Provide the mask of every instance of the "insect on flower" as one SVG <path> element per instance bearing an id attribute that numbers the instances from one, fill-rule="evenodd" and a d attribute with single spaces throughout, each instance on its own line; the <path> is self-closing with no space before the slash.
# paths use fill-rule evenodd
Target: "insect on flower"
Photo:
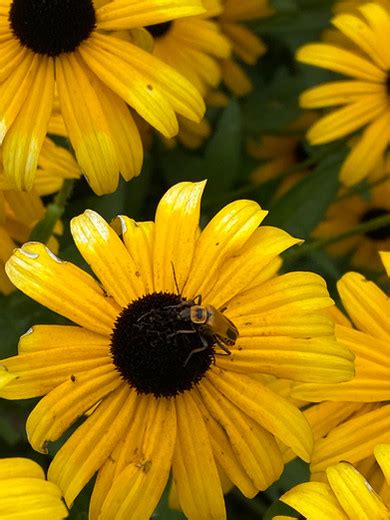
<path id="1" fill-rule="evenodd" d="M 237 328 L 232 321 L 223 314 L 223 309 L 219 310 L 210 304 L 202 305 L 202 296 L 198 295 L 191 300 L 187 300 L 176 306 L 181 309 L 177 315 L 180 320 L 186 321 L 190 321 L 194 327 L 193 331 L 189 330 L 177 331 L 177 333 L 198 333 L 202 346 L 191 351 L 183 365 L 186 366 L 193 354 L 197 353 L 209 348 L 209 344 L 204 336 L 212 336 L 214 343 L 218 345 L 227 355 L 231 355 L 231 351 L 227 346 L 233 346 L 238 338 L 239 332 Z M 174 268 L 172 264 L 174 280 L 179 295 L 181 295 L 178 285 Z"/>

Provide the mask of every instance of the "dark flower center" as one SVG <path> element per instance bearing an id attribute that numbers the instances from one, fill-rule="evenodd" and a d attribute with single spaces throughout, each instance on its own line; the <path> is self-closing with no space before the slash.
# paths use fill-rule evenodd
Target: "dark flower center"
<path id="1" fill-rule="evenodd" d="M 299 163 L 307 161 L 310 157 L 305 146 L 303 141 L 299 141 L 296 146 L 294 151 L 296 162 Z"/>
<path id="2" fill-rule="evenodd" d="M 390 225 L 388 224 L 377 229 L 365 232 L 365 236 L 373 240 L 384 240 L 390 237 Z M 364 213 L 360 220 L 361 223 L 364 223 L 376 218 L 384 216 L 389 214 L 389 212 L 382 208 L 371 208 Z"/>
<path id="3" fill-rule="evenodd" d="M 95 11 L 92 0 L 12 0 L 9 15 L 10 28 L 21 44 L 38 54 L 55 57 L 63 53 L 75 51 L 83 41 L 87 39 L 95 27 L 96 20 Z"/>
<path id="4" fill-rule="evenodd" d="M 165 22 L 158 24 L 152 25 L 147 27 L 147 30 L 151 33 L 154 38 L 159 38 L 163 36 L 168 33 L 172 25 L 172 21 L 167 21 L 169 22 Z"/>
<path id="5" fill-rule="evenodd" d="M 172 397 L 194 387 L 203 377 L 215 359 L 214 346 L 216 341 L 214 335 L 202 325 L 191 322 L 188 310 L 195 303 L 175 294 L 161 292 L 147 295 L 136 300 L 122 310 L 116 321 L 111 338 L 111 353 L 114 365 L 124 380 L 140 394 L 152 394 L 156 397 Z"/>

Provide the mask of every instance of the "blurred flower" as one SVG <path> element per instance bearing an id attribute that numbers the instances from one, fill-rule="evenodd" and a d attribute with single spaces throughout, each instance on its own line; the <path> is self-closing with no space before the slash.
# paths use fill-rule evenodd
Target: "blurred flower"
<path id="1" fill-rule="evenodd" d="M 351 520 L 387 520 L 390 516 L 389 504 L 386 505 L 385 498 L 378 495 L 367 480 L 350 464 L 345 462 L 341 462 L 336 465 L 331 466 L 326 470 L 327 482 L 322 483 L 316 482 L 307 482 L 296 486 L 282 496 L 280 500 L 294 508 L 308 520 L 332 520 L 336 519 Z M 390 481 L 390 445 L 383 445 L 375 447 L 375 454 L 389 485 Z"/>
<path id="2" fill-rule="evenodd" d="M 358 12 L 358 7 L 359 7 L 369 2 L 371 0 L 342 0 L 335 2 L 335 3 L 332 9 L 335 13 L 343 12 L 347 11 Z M 390 10 L 390 0 L 375 0 L 375 4 L 376 3 Z"/>
<path id="3" fill-rule="evenodd" d="M 373 219 L 390 214 L 390 179 L 373 186 L 366 195 L 350 195 L 340 192 L 340 198 L 330 205 L 324 218 L 311 234 L 313 239 L 325 239 L 337 235 Z M 351 258 L 350 262 L 353 266 L 380 272 L 382 268 L 378 250 L 390 250 L 390 225 L 386 225 L 381 228 L 348 237 L 327 246 L 327 250 L 331 255 L 342 256 L 349 254 Z M 382 170 L 383 174 L 390 174 L 390 156 L 388 156 L 386 167 Z"/>
<path id="4" fill-rule="evenodd" d="M 199 91 L 204 96 L 209 88 L 218 86 L 221 80 L 221 69 L 218 59 L 226 58 L 230 55 L 231 49 L 228 39 L 222 35 L 218 22 L 210 19 L 215 16 L 215 5 L 210 5 L 206 12 L 197 16 L 185 17 L 175 20 L 148 26 L 147 29 L 154 38 L 153 54 L 179 72 L 191 82 Z"/>
<path id="5" fill-rule="evenodd" d="M 338 384 L 299 384 L 291 391 L 294 397 L 319 404 L 311 407 L 305 413 L 314 431 L 315 443 L 311 464 L 312 478 L 316 480 L 323 478 L 323 473 L 328 466 L 344 460 L 357 465 L 366 475 L 375 473 L 375 462 L 372 457 L 375 446 L 380 443 L 390 443 L 390 405 L 386 404 L 390 398 L 390 301 L 387 295 L 376 285 L 354 271 L 344 275 L 338 283 L 338 288 L 342 303 L 352 321 L 353 325 L 340 312 L 334 315 L 337 321 L 335 331 L 337 340 L 341 348 L 349 348 L 355 355 L 356 376 L 351 381 Z M 380 253 L 389 276 L 390 270 L 390 253 Z"/>
<path id="6" fill-rule="evenodd" d="M 17 244 L 21 244 L 27 240 L 35 224 L 44 216 L 45 208 L 40 197 L 54 193 L 60 189 L 65 179 L 79 178 L 81 173 L 75 160 L 67 150 L 57 145 L 47 137 L 43 143 L 38 160 L 38 167 L 33 188 L 30 192 L 22 192 L 12 189 L 0 168 L 0 293 L 8 294 L 15 289 L 5 273 L 4 266 Z M 52 236 L 49 241 L 48 245 L 56 251 L 58 247 L 56 238 Z M 54 230 L 56 234 L 61 232 L 61 225 L 59 222 Z"/>
<path id="7" fill-rule="evenodd" d="M 24 458 L 5 458 L 0 460 L 0 517 L 4 519 L 16 519 L 37 520 L 46 518 L 52 520 L 60 520 L 68 517 L 68 512 L 62 500 L 62 496 L 58 487 L 54 484 L 45 480 L 45 476 L 41 467 L 34 461 Z"/>
<path id="8" fill-rule="evenodd" d="M 3 144 L 3 160 L 5 176 L 14 188 L 29 190 L 33 187 L 40 149 L 47 131 L 49 117 L 52 113 L 54 92 L 57 87 L 60 107 L 76 157 L 92 188 L 98 194 L 112 192 L 117 188 L 120 172 L 127 181 L 140 173 L 143 159 L 143 150 L 139 133 L 126 103 L 166 137 L 174 136 L 178 130 L 176 112 L 192 120 L 200 120 L 204 111 L 204 103 L 196 88 L 180 74 L 138 46 L 116 36 L 114 31 L 134 29 L 184 16 L 195 15 L 204 11 L 200 0 L 161 0 L 154 2 L 119 0 L 69 0 L 65 2 L 40 0 L 32 2 L 21 0 L 4 0 L 0 14 L 1 39 L 0 44 L 0 140 Z"/>
<path id="9" fill-rule="evenodd" d="M 294 167 L 310 158 L 307 153 L 305 147 L 304 133 L 311 124 L 317 119 L 317 115 L 313 112 L 304 112 L 287 127 L 285 134 L 268 134 L 262 135 L 256 140 L 250 141 L 247 146 L 247 151 L 250 156 L 263 162 L 253 170 L 250 175 L 251 180 L 256 184 L 260 184 L 279 177 Z M 310 168 L 303 167 L 302 170 L 297 170 L 285 176 L 278 188 L 275 196 L 279 197 L 286 192 L 309 172 Z"/>
<path id="10" fill-rule="evenodd" d="M 242 22 L 253 20 L 273 15 L 275 11 L 269 4 L 269 0 L 241 0 L 238 2 L 235 0 L 222 0 L 224 8 L 219 18 L 219 22 L 224 35 L 230 40 L 233 50 L 233 58 L 223 60 L 222 65 L 222 70 L 223 80 L 228 89 L 236 96 L 246 96 L 252 89 L 252 81 L 244 70 L 234 58 L 234 56 L 238 58 L 246 64 L 253 65 L 257 62 L 258 58 L 266 52 L 266 48 L 262 40 L 251 30 L 245 26 Z"/>
<path id="11" fill-rule="evenodd" d="M 19 355 L 0 362 L 16 377 L 1 390 L 1 396 L 10 399 L 44 396 L 27 419 L 28 439 L 36 450 L 44 452 L 48 443 L 61 437 L 77 418 L 90 412 L 55 456 L 47 477 L 59 485 L 69 506 L 93 475 L 98 472 L 90 507 L 90 519 L 149 518 L 161 497 L 171 470 L 178 500 L 186 516 L 191 519 L 225 518 L 222 482 L 230 481 L 250 498 L 277 479 L 284 468 L 276 437 L 307 461 L 312 449 L 311 431 L 301 411 L 261 383 L 253 374 L 264 373 L 297 381 L 316 382 L 349 380 L 353 373 L 352 353 L 334 342 L 334 323 L 323 313 L 332 303 L 322 278 L 312 273 L 294 272 L 275 277 L 282 251 L 300 242 L 277 228 L 259 226 L 267 213 L 252 201 L 242 200 L 227 205 L 200 231 L 200 204 L 204 183 L 179 183 L 168 191 L 158 205 L 155 222 L 136 222 L 122 215 L 112 224 L 122 238 L 96 213 L 89 210 L 73 220 L 71 227 L 76 246 L 100 282 L 71 263 L 61 261 L 41 243 L 27 243 L 8 260 L 7 273 L 15 285 L 33 299 L 73 321 L 78 326 L 36 325 L 20 339 Z"/>
<path id="12" fill-rule="evenodd" d="M 305 108 L 321 108 L 345 105 L 324 116 L 312 126 L 307 135 L 310 144 L 322 144 L 347 136 L 364 127 L 363 132 L 350 152 L 341 169 L 340 176 L 342 182 L 348 185 L 354 184 L 366 177 L 388 147 L 390 122 L 389 83 L 390 55 L 387 50 L 390 46 L 390 13 L 378 4 L 368 3 L 359 7 L 359 14 L 342 13 L 333 18 L 332 22 L 340 32 L 352 42 L 356 49 L 328 43 L 308 44 L 298 50 L 297 59 L 302 62 L 329 69 L 335 72 L 351 76 L 352 80 L 335 81 L 311 88 L 301 95 L 301 106 Z"/>

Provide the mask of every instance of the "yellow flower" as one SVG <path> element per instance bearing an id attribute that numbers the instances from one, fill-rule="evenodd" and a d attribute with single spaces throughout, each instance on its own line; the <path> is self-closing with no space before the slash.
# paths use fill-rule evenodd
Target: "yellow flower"
<path id="1" fill-rule="evenodd" d="M 40 520 L 44 519 L 57 520 L 67 518 L 68 512 L 62 500 L 62 496 L 58 487 L 54 484 L 45 480 L 45 476 L 41 467 L 36 463 L 31 460 L 23 458 L 6 458 L 0 460 L 0 517 L 3 519 L 13 519 Z"/>
<path id="2" fill-rule="evenodd" d="M 174 136 L 178 130 L 176 112 L 192 120 L 200 120 L 204 111 L 204 103 L 197 90 L 177 72 L 139 47 L 116 36 L 114 30 L 130 29 L 204 12 L 200 0 L 162 0 L 154 1 L 134 0 L 98 1 L 86 0 L 50 1 L 2 0 L 0 12 L 0 140 L 3 144 L 3 161 L 6 178 L 17 188 L 29 190 L 33 186 L 39 152 L 47 130 L 49 118 L 52 112 L 54 92 L 57 87 L 60 107 L 68 133 L 78 161 L 92 188 L 98 195 L 116 190 L 120 172 L 127 181 L 140 173 L 143 157 L 143 150 L 139 133 L 126 103 L 166 137 Z"/>
<path id="3" fill-rule="evenodd" d="M 358 195 L 343 196 L 343 190 L 340 194 L 340 200 L 331 204 L 323 220 L 312 233 L 312 237 L 316 239 L 325 239 L 351 229 L 372 219 L 390 214 L 390 179 L 372 187 L 367 196 L 363 197 Z M 351 255 L 351 265 L 357 267 L 380 272 L 382 268 L 378 250 L 390 250 L 390 225 L 375 230 L 369 231 L 364 234 L 355 235 L 339 241 L 326 247 L 329 253 L 336 256 Z M 390 173 L 390 157 L 388 155 L 386 168 L 382 172 Z"/>
<path id="4" fill-rule="evenodd" d="M 334 342 L 333 323 L 322 311 L 331 304 L 324 281 L 316 274 L 300 272 L 274 276 L 280 264 L 279 253 L 300 242 L 277 228 L 258 226 L 267 214 L 254 201 L 240 200 L 227 205 L 200 232 L 199 225 L 202 183 L 178 183 L 163 196 L 157 208 L 155 222 L 136 222 L 122 215 L 112 223 L 123 239 L 96 213 L 89 210 L 72 221 L 72 233 L 78 249 L 100 282 L 71 263 L 61 261 L 41 243 L 27 243 L 7 262 L 7 272 L 12 282 L 29 296 L 74 322 L 76 326 L 36 325 L 20 339 L 19 355 L 0 362 L 16 377 L 0 391 L 2 397 L 13 399 L 44 395 L 26 422 L 29 439 L 34 449 L 44 452 L 48 443 L 59 438 L 79 416 L 90 413 L 54 457 L 47 477 L 60 486 L 68 506 L 98 470 L 98 474 L 91 502 L 90 519 L 150 518 L 165 487 L 171 470 L 178 498 L 185 515 L 191 519 L 226 518 L 221 480 L 229 480 L 250 498 L 278 478 L 284 466 L 276 438 L 280 439 L 299 456 L 308 461 L 312 449 L 311 431 L 301 412 L 256 379 L 255 373 L 267 373 L 299 381 L 343 381 L 353 376 L 352 354 Z"/>
<path id="5" fill-rule="evenodd" d="M 293 396 L 308 401 L 321 403 L 311 408 L 305 413 L 313 428 L 316 441 L 311 464 L 312 478 L 319 479 L 328 466 L 343 461 L 361 465 L 365 469 L 373 467 L 372 457 L 374 448 L 378 443 L 390 443 L 390 405 L 386 403 L 390 398 L 390 301 L 387 295 L 376 285 L 354 271 L 344 275 L 338 283 L 338 289 L 342 303 L 352 321 L 354 326 L 340 313 L 336 317 L 336 337 L 341 347 L 350 349 L 355 355 L 356 376 L 353 380 L 336 385 L 332 384 L 299 384 L 292 391 Z M 389 276 L 390 270 L 390 254 L 380 253 Z"/>
<path id="6" fill-rule="evenodd" d="M 352 42 L 356 49 L 327 43 L 309 44 L 298 50 L 297 57 L 299 61 L 331 70 L 351 77 L 352 79 L 327 83 L 307 90 L 301 96 L 301 106 L 307 108 L 315 108 L 340 106 L 324 116 L 312 126 L 307 135 L 309 141 L 313 144 L 322 144 L 347 136 L 360 129 L 365 128 L 342 166 L 340 176 L 343 183 L 350 185 L 357 183 L 367 176 L 387 148 L 390 135 L 389 73 L 390 65 L 390 13 L 378 4 L 368 3 L 359 7 L 359 14 L 342 13 L 333 18 L 332 23 L 346 37 Z"/>
<path id="7" fill-rule="evenodd" d="M 283 495 L 280 499 L 298 511 L 308 520 L 387 520 L 390 516 L 390 508 L 385 503 L 385 497 L 378 495 L 367 480 L 351 465 L 345 462 L 326 468 L 327 482 L 322 483 L 316 482 L 310 482 L 299 484 Z M 390 483 L 390 445 L 381 444 L 375 448 L 375 455 L 387 480 L 387 487 Z"/>
<path id="8" fill-rule="evenodd" d="M 275 11 L 269 5 L 269 0 L 241 0 L 238 2 L 235 0 L 223 0 L 224 9 L 219 18 L 219 23 L 224 34 L 230 41 L 235 56 L 247 64 L 253 65 L 257 62 L 258 58 L 266 52 L 266 48 L 262 40 L 241 22 L 248 21 L 273 15 Z M 248 75 L 235 59 L 225 59 L 222 63 L 222 72 L 223 80 L 228 89 L 232 91 L 236 96 L 243 96 L 249 93 L 252 89 L 252 82 Z"/>
<path id="9" fill-rule="evenodd" d="M 41 196 L 52 194 L 59 190 L 65 179 L 78 178 L 81 173 L 72 155 L 65 149 L 56 145 L 51 139 L 46 138 L 43 143 L 38 160 L 38 167 L 33 189 L 29 192 L 20 192 L 12 189 L 4 175 L 0 165 L 0 293 L 8 294 L 15 289 L 5 273 L 4 266 L 17 244 L 21 244 L 27 240 L 34 226 L 44 215 L 45 208 Z M 49 246 L 57 250 L 57 240 L 53 235 L 49 241 Z M 54 230 L 57 234 L 61 232 L 61 227 L 59 223 Z M 0 148 L 0 160 L 2 150 Z"/>
<path id="10" fill-rule="evenodd" d="M 178 71 L 192 83 L 204 96 L 210 87 L 216 87 L 221 79 L 221 69 L 218 59 L 227 58 L 230 54 L 230 44 L 226 37 L 222 35 L 218 22 L 209 19 L 215 15 L 215 6 L 211 6 L 201 15 L 189 17 L 148 26 L 147 29 L 154 38 L 153 54 L 160 59 Z"/>
<path id="11" fill-rule="evenodd" d="M 348 11 L 358 12 L 358 7 L 362 6 L 368 2 L 368 0 L 341 0 L 336 2 L 332 9 L 336 13 Z M 379 4 L 388 9 L 390 9 L 390 0 L 375 0 L 376 3 Z"/>

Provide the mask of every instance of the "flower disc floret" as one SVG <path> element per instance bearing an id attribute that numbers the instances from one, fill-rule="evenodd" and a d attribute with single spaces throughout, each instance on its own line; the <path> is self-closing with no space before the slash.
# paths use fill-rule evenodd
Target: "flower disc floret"
<path id="1" fill-rule="evenodd" d="M 111 352 L 114 364 L 124 379 L 141 394 L 152 394 L 156 397 L 172 397 L 190 389 L 200 381 L 209 368 L 214 358 L 213 345 L 215 341 L 213 335 L 204 330 L 188 318 L 183 318 L 182 310 L 190 305 L 192 301 L 170 293 L 161 292 L 146 295 L 133 302 L 123 310 L 116 321 L 111 340 Z"/>
<path id="2" fill-rule="evenodd" d="M 95 11 L 92 0 L 52 0 L 48 1 L 42 0 L 14 0 L 10 8 L 9 19 L 11 29 L 22 45 L 39 54 L 55 57 L 63 53 L 75 51 L 83 41 L 87 39 L 95 28 L 96 20 Z"/>

